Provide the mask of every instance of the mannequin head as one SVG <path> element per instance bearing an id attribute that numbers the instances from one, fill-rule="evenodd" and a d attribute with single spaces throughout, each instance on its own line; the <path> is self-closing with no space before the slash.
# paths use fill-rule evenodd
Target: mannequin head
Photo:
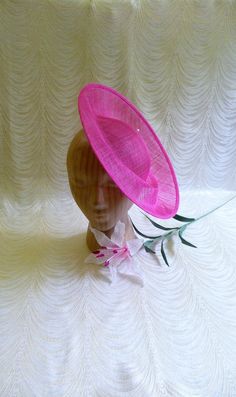
<path id="1" fill-rule="evenodd" d="M 118 221 L 120 220 L 126 223 L 128 218 L 128 211 L 133 203 L 124 195 L 113 181 L 99 162 L 85 136 L 82 129 L 74 138 L 71 143 L 68 151 L 67 160 L 67 168 L 71 192 L 77 204 L 89 221 L 92 227 L 103 232 L 109 231 L 113 229 Z"/>

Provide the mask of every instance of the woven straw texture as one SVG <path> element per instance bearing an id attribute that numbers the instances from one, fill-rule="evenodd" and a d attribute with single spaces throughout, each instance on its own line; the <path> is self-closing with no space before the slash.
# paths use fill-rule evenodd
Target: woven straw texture
<path id="1" fill-rule="evenodd" d="M 173 217 L 177 213 L 179 201 L 179 195 L 178 186 L 174 172 L 166 153 L 151 127 L 143 117 L 143 116 L 133 104 L 128 102 L 127 98 L 123 96 L 109 87 L 101 85 L 89 84 L 80 93 L 78 101 L 78 105 L 82 123 L 88 138 L 94 150 L 100 161 L 110 176 L 124 193 L 139 207 L 153 216 L 164 219 Z"/>

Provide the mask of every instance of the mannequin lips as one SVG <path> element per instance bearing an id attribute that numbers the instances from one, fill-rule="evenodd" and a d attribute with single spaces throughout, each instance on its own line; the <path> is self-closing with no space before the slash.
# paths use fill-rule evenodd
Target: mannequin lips
<path id="1" fill-rule="evenodd" d="M 108 215 L 107 213 L 103 213 L 105 214 L 96 215 L 95 214 L 94 219 L 99 222 L 103 221 L 102 222 L 109 220 L 108 219 Z"/>
<path id="2" fill-rule="evenodd" d="M 95 206 L 92 209 L 92 213 L 93 211 L 94 215 L 102 215 L 106 213 L 107 213 L 108 209 L 106 206 Z"/>
<path id="3" fill-rule="evenodd" d="M 101 213 L 99 214 L 94 214 L 94 217 L 97 219 L 102 219 L 107 216 L 107 213 Z"/>
<path id="4" fill-rule="evenodd" d="M 108 210 L 106 209 L 94 209 L 93 211 L 93 215 L 94 219 L 95 219 L 99 221 L 107 219 L 108 214 Z"/>

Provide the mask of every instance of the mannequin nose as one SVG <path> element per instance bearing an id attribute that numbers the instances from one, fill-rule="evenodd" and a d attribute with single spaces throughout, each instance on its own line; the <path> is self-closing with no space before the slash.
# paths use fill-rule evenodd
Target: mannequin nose
<path id="1" fill-rule="evenodd" d="M 92 201 L 94 206 L 99 207 L 99 206 L 103 206 L 105 202 L 105 199 L 103 187 L 97 186 L 96 186 L 93 192 L 93 196 Z"/>

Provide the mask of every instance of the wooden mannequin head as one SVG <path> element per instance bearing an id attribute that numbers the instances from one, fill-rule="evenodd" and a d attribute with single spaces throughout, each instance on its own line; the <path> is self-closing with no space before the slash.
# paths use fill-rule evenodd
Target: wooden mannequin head
<path id="1" fill-rule="evenodd" d="M 84 134 L 83 130 L 80 130 L 70 144 L 67 156 L 67 166 L 70 188 L 75 201 L 89 221 L 90 226 L 105 233 L 110 238 L 116 224 L 119 220 L 125 223 L 128 235 L 134 237 L 133 231 L 128 216 L 128 211 L 133 203 L 123 194 L 104 169 L 92 150 L 92 149 Z M 87 242 L 89 247 L 92 250 L 97 248 L 97 244 L 91 242 L 93 239 L 88 228 Z"/>

